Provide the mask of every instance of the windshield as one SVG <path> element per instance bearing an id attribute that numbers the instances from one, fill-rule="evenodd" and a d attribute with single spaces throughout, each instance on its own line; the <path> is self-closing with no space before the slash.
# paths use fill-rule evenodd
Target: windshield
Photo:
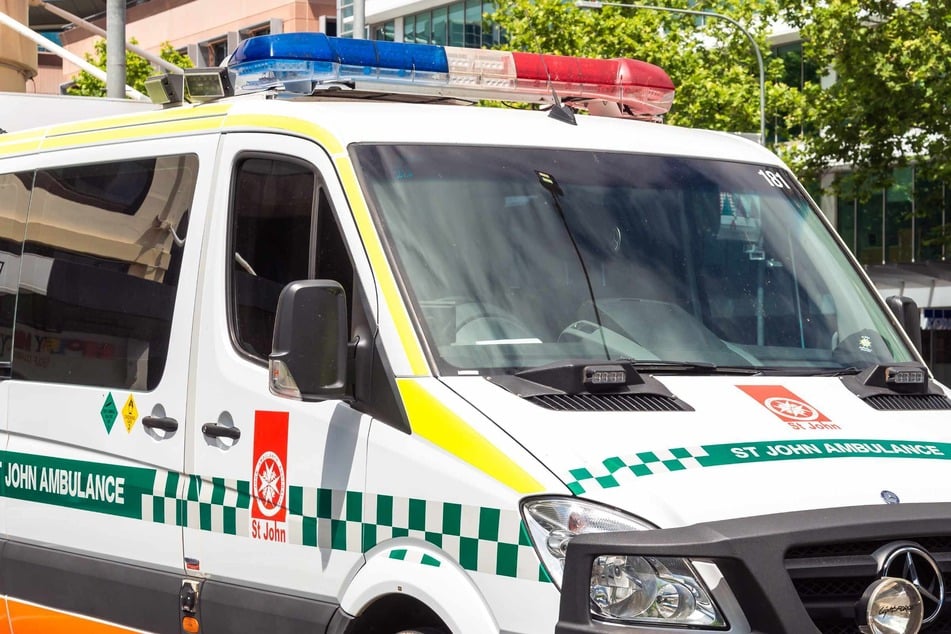
<path id="1" fill-rule="evenodd" d="M 791 176 L 777 167 L 709 160 L 579 150 L 443 145 L 355 145 L 352 152 L 423 339 L 442 373 L 509 372 L 570 359 L 674 362 L 809 373 L 912 360 L 912 355 Z"/>

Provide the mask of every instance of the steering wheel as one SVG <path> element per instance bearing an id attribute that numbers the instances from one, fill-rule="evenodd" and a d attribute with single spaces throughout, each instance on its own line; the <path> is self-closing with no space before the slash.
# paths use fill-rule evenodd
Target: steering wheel
<path id="1" fill-rule="evenodd" d="M 462 318 L 456 325 L 456 343 L 462 343 L 489 340 L 519 339 L 534 338 L 533 334 L 516 318 L 493 307 L 485 307 L 477 303 L 471 303 L 477 312 Z"/>

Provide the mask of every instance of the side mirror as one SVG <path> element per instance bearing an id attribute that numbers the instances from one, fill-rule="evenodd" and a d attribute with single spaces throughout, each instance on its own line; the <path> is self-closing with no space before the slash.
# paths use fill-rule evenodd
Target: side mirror
<path id="1" fill-rule="evenodd" d="M 902 326 L 904 330 L 911 340 L 917 350 L 920 352 L 922 346 L 920 316 L 918 307 L 915 301 L 908 297 L 900 296 L 891 296 L 886 299 L 886 304 Z"/>
<path id="2" fill-rule="evenodd" d="M 347 397 L 348 355 L 347 295 L 339 283 L 331 280 L 307 280 L 289 283 L 282 291 L 278 301 L 269 365 L 269 385 L 273 394 L 305 400 L 339 399 Z"/>

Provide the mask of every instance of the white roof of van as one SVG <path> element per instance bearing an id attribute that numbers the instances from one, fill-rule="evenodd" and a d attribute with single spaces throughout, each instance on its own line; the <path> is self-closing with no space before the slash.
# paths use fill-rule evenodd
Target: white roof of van
<path id="1" fill-rule="evenodd" d="M 0 128 L 8 133 L 82 119 L 137 112 L 156 110 L 160 107 L 149 102 L 115 99 L 44 94 L 0 92 Z"/>
<path id="2" fill-rule="evenodd" d="M 583 115 L 576 116 L 576 126 L 548 117 L 546 112 L 509 108 L 355 101 L 343 100 L 330 102 L 300 101 L 243 101 L 235 100 L 231 114 L 271 113 L 307 119 L 325 128 L 344 146 L 360 142 L 481 144 L 596 149 L 705 157 L 765 163 L 778 163 L 776 157 L 760 145 L 738 135 L 689 129 L 651 122 Z"/>
<path id="3" fill-rule="evenodd" d="M 322 129 L 324 139 L 332 138 L 341 150 L 353 143 L 439 143 L 524 146 L 615 151 L 696 157 L 780 165 L 779 159 L 757 143 L 735 134 L 688 129 L 659 123 L 578 114 L 575 125 L 551 118 L 546 112 L 515 109 L 433 104 L 417 104 L 350 99 L 330 100 L 293 100 L 240 97 L 231 100 L 97 120 L 77 121 L 32 131 L 31 141 L 51 136 L 59 137 L 57 146 L 62 147 L 70 134 L 122 129 L 122 139 L 164 135 L 163 122 L 183 118 L 204 120 L 203 125 L 183 133 L 169 128 L 167 134 L 177 135 L 226 130 L 279 129 L 306 135 Z M 83 134 L 76 145 L 94 143 L 96 134 Z M 288 121 L 297 121 L 312 126 L 308 132 Z M 0 134 L 0 155 L 5 141 L 14 139 Z"/>

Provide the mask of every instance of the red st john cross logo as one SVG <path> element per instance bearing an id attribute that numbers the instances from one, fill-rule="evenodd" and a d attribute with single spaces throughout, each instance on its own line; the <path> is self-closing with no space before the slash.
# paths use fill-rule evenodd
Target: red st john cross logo
<path id="1" fill-rule="evenodd" d="M 286 474 L 288 431 L 288 412 L 255 411 L 252 487 L 252 495 L 254 499 L 251 517 L 279 522 L 285 521 L 286 507 Z"/>
<path id="2" fill-rule="evenodd" d="M 777 385 L 747 385 L 737 387 L 759 402 L 782 421 L 789 423 L 816 423 L 829 422 L 828 418 L 817 409 L 784 387 Z"/>

